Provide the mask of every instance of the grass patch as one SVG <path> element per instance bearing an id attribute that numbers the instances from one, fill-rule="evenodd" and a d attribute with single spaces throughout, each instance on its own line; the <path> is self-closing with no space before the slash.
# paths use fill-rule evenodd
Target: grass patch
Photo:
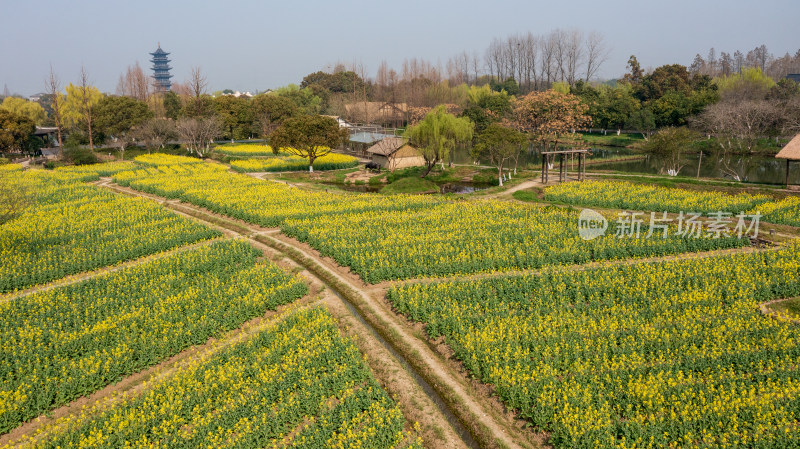
<path id="1" fill-rule="evenodd" d="M 380 190 L 380 193 L 387 194 L 407 194 L 434 193 L 439 191 L 437 184 L 425 178 L 411 177 L 406 177 L 393 182 Z"/>
<path id="2" fill-rule="evenodd" d="M 787 300 L 770 304 L 768 307 L 774 311 L 783 315 L 787 315 L 792 318 L 800 319 L 800 297 L 795 297 Z"/>
<path id="3" fill-rule="evenodd" d="M 522 190 L 513 192 L 512 197 L 517 200 L 527 202 L 539 202 L 544 201 L 538 197 L 540 192 L 537 188 L 536 190 Z"/>

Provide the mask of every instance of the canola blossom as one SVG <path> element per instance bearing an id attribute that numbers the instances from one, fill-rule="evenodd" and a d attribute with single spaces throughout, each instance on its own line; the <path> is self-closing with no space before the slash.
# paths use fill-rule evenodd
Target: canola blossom
<path id="1" fill-rule="evenodd" d="M 800 295 L 800 244 L 785 249 L 718 257 L 599 268 L 582 271 L 551 270 L 543 274 L 423 284 L 411 283 L 392 289 L 387 297 L 397 310 L 424 324 L 431 339 L 442 336 L 472 375 L 493 387 L 503 401 L 539 429 L 552 433 L 550 443 L 559 448 L 637 447 L 797 447 L 800 442 L 800 371 L 800 342 L 795 325 L 760 315 L 757 302 Z"/>
<path id="2" fill-rule="evenodd" d="M 214 148 L 215 153 L 223 154 L 229 156 L 247 157 L 262 156 L 276 156 L 271 146 L 267 145 L 249 143 L 251 144 L 224 144 Z M 279 154 L 287 155 L 291 153 L 279 151 Z"/>
<path id="3" fill-rule="evenodd" d="M 295 171 L 308 170 L 309 166 L 308 159 L 294 155 L 254 159 L 234 160 L 229 163 L 232 169 L 239 172 L 264 172 Z M 360 163 L 356 157 L 335 153 L 330 153 L 315 159 L 313 166 L 315 170 L 332 170 L 356 167 Z"/>
<path id="4" fill-rule="evenodd" d="M 790 196 L 781 200 L 765 203 L 759 206 L 757 210 L 750 211 L 750 213 L 760 212 L 763 215 L 762 220 L 772 223 L 781 224 L 800 227 L 800 197 L 796 196 Z"/>
<path id="5" fill-rule="evenodd" d="M 151 154 L 141 155 L 134 158 L 137 163 L 150 166 L 163 166 L 189 164 L 202 164 L 203 160 L 194 157 L 180 156 L 161 153 L 153 153 Z"/>
<path id="6" fill-rule="evenodd" d="M 595 260 L 652 256 L 742 246 L 746 240 L 731 238 L 678 238 L 674 236 L 667 238 L 616 238 L 612 228 L 608 236 L 588 242 L 579 238 L 577 213 L 557 208 L 538 208 L 497 200 L 458 201 L 439 197 L 398 195 L 391 196 L 340 194 L 306 191 L 281 184 L 193 166 L 185 166 L 171 171 L 125 172 L 114 178 L 116 182 L 152 194 L 179 199 L 239 219 L 267 227 L 280 226 L 284 233 L 307 243 L 344 266 L 349 266 L 368 283 L 425 276 L 429 277 L 493 271 L 538 268 L 546 265 L 583 263 Z"/>
<path id="7" fill-rule="evenodd" d="M 646 239 L 646 226 L 639 238 L 617 237 L 613 226 L 605 236 L 589 241 L 582 240 L 578 232 L 578 213 L 560 208 L 537 208 L 526 205 L 493 200 L 447 202 L 424 210 L 374 211 L 332 214 L 308 218 L 288 218 L 281 226 L 282 232 L 309 244 L 341 265 L 348 266 L 366 281 L 372 283 L 388 280 L 539 268 L 550 265 L 580 264 L 599 260 L 654 256 L 741 246 L 747 241 L 737 238 L 705 238 L 677 237 L 673 231 L 668 238 L 654 237 Z"/>
<path id="8" fill-rule="evenodd" d="M 732 195 L 727 193 L 703 191 L 610 181 L 587 181 L 564 183 L 545 188 L 544 200 L 584 206 L 592 206 L 630 210 L 678 212 L 693 212 L 710 213 L 720 211 L 736 213 L 752 210 L 763 203 L 769 202 L 772 198 L 766 195 L 754 195 L 743 193 Z"/>
<path id="9" fill-rule="evenodd" d="M 378 384 L 354 344 L 340 335 L 335 320 L 327 311 L 317 308 L 296 311 L 256 335 L 203 357 L 180 364 L 174 374 L 154 381 L 141 393 L 127 394 L 106 406 L 101 405 L 77 415 L 65 418 L 42 430 L 30 443 L 31 448 L 108 447 L 260 448 L 265 447 L 331 448 L 421 448 L 422 443 L 415 430 L 407 425 L 399 407 Z"/>
<path id="10" fill-rule="evenodd" d="M 20 164 L 13 163 L 9 163 L 7 164 L 0 164 L 0 173 L 5 172 L 19 171 L 23 170 L 23 166 Z"/>
<path id="11" fill-rule="evenodd" d="M 332 194 L 297 189 L 278 182 L 259 180 L 246 176 L 229 173 L 214 168 L 213 164 L 195 166 L 176 166 L 121 173 L 113 178 L 116 183 L 148 193 L 188 202 L 228 216 L 266 227 L 276 227 L 289 217 L 311 217 L 361 211 L 380 210 L 416 210 L 426 208 L 443 201 L 436 197 L 399 195 L 393 197 L 368 195 Z"/>
<path id="12" fill-rule="evenodd" d="M 91 393 L 192 346 L 239 326 L 247 320 L 303 296 L 308 291 L 305 283 L 285 273 L 278 266 L 255 263 L 261 253 L 242 241 L 223 241 L 192 249 L 74 284 L 21 297 L 0 303 L 0 434 L 7 432 L 23 422 L 84 395 Z"/>
<path id="13" fill-rule="evenodd" d="M 183 245 L 219 236 L 219 232 L 174 214 L 148 200 L 117 195 L 79 182 L 87 176 L 96 178 L 97 173 L 51 172 L 36 170 L 5 174 L 6 179 L 30 194 L 30 202 L 20 215 L 0 226 L 0 292 L 7 292 L 58 279 L 70 275 L 110 265 L 167 250 Z"/>
<path id="14" fill-rule="evenodd" d="M 86 174 L 107 177 L 125 171 L 134 170 L 139 167 L 137 164 L 131 161 L 115 161 L 117 162 L 112 162 L 73 166 L 69 166 L 57 167 L 54 171 L 62 173 Z"/>

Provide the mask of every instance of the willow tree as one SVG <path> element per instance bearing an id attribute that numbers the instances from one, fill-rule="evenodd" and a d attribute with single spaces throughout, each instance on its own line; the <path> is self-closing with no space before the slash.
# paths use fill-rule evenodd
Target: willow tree
<path id="1" fill-rule="evenodd" d="M 426 162 L 426 170 L 422 177 L 426 177 L 437 163 L 447 161 L 458 144 L 469 142 L 473 138 L 474 124 L 467 118 L 458 118 L 448 112 L 443 104 L 431 110 L 418 124 L 409 128 L 406 132 L 409 142 L 419 150 Z"/>
<path id="2" fill-rule="evenodd" d="M 349 132 L 345 129 L 340 129 L 338 122 L 334 118 L 318 115 L 304 115 L 285 119 L 277 129 L 271 133 L 269 138 L 270 144 L 274 150 L 278 148 L 309 160 L 309 171 L 313 173 L 313 164 L 316 159 L 330 153 L 332 148 L 337 147 L 347 139 Z"/>

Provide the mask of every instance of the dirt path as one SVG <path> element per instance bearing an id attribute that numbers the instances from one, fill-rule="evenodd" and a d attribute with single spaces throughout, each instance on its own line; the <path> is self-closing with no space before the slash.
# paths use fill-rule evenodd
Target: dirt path
<path id="1" fill-rule="evenodd" d="M 440 441 L 458 441 L 457 446 L 522 448 L 540 446 L 543 438 L 522 428 L 510 414 L 503 414 L 490 405 L 492 399 L 488 392 L 479 392 L 440 355 L 435 351 L 419 329 L 415 329 L 394 313 L 384 301 L 385 289 L 376 289 L 366 285 L 347 269 L 324 257 L 309 247 L 274 230 L 264 229 L 227 217 L 218 216 L 197 206 L 175 202 L 107 183 L 100 183 L 101 186 L 117 192 L 146 197 L 159 202 L 183 215 L 190 216 L 216 228 L 222 227 L 249 240 L 260 249 L 272 248 L 290 257 L 309 271 L 324 279 L 325 283 L 335 289 L 352 306 L 359 312 L 365 323 L 391 345 L 391 349 L 387 348 L 389 355 L 378 358 L 371 366 L 381 366 L 392 361 L 399 362 L 401 367 L 390 372 L 410 371 L 431 386 L 447 407 L 443 411 L 441 405 L 419 414 L 422 426 L 431 428 L 433 434 L 452 433 Z M 420 396 L 424 389 L 416 379 L 413 383 L 415 391 L 408 391 L 396 396 L 399 401 L 424 402 L 423 397 L 434 404 L 440 401 L 429 392 Z M 459 438 L 444 415 L 454 415 L 471 434 Z M 368 338 L 370 332 L 357 332 L 359 339 Z M 479 442 L 470 444 L 472 436 Z M 236 232 L 226 225 L 232 224 Z M 432 447 L 449 447 L 436 444 Z M 377 348 L 383 345 L 373 344 Z"/>
<path id="2" fill-rule="evenodd" d="M 781 312 L 769 307 L 774 304 L 790 300 L 796 298 L 780 298 L 777 299 L 758 304 L 759 311 L 764 315 L 782 321 L 790 322 L 796 324 L 800 324 L 800 319 L 794 317 Z"/>

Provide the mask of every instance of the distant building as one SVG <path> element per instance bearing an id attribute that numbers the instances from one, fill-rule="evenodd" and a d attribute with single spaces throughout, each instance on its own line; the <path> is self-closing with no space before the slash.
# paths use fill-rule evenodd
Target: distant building
<path id="1" fill-rule="evenodd" d="M 162 50 L 159 43 L 156 51 L 151 53 L 152 58 L 150 62 L 152 63 L 153 77 L 154 78 L 157 91 L 162 92 L 166 92 L 170 90 L 171 84 L 170 78 L 173 76 L 168 72 L 173 68 L 169 66 L 170 60 L 168 57 L 169 53 Z"/>
<path id="2" fill-rule="evenodd" d="M 367 150 L 371 156 L 371 160 L 384 168 L 391 170 L 416 166 L 423 166 L 425 162 L 424 158 L 418 150 L 406 142 L 405 139 L 398 137 L 390 137 L 382 140 Z"/>
<path id="3" fill-rule="evenodd" d="M 36 93 L 38 94 L 31 95 L 28 99 L 29 101 L 34 102 L 39 102 L 45 96 L 49 94 L 45 93 Z"/>
<path id="4" fill-rule="evenodd" d="M 786 76 L 786 80 L 787 79 L 800 83 L 800 74 L 789 74 L 787 75 Z"/>

